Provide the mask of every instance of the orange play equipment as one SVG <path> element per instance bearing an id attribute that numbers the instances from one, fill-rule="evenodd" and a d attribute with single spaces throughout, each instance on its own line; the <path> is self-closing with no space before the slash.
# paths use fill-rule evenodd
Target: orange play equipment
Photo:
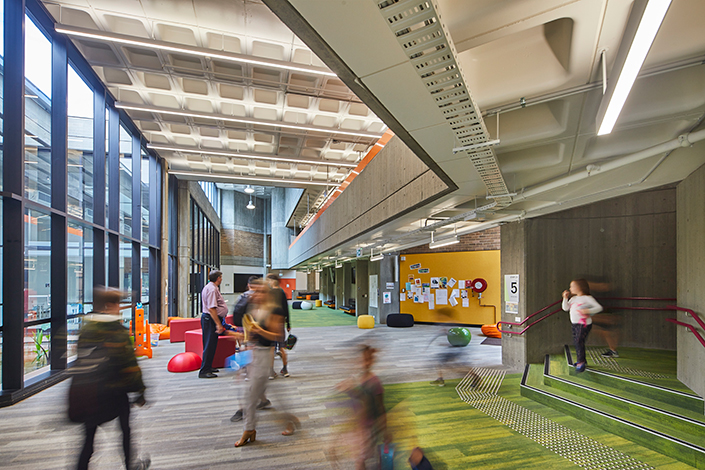
<path id="1" fill-rule="evenodd" d="M 149 322 L 144 317 L 144 309 L 141 304 L 137 304 L 138 306 L 135 310 L 135 356 L 147 356 L 148 358 L 152 358 L 152 348 L 150 338 L 150 333 Z"/>
<path id="2" fill-rule="evenodd" d="M 497 338 L 501 338 L 502 336 L 497 327 L 497 324 L 493 324 L 491 325 L 483 325 L 481 328 L 482 333 L 486 336 L 488 337 Z"/>

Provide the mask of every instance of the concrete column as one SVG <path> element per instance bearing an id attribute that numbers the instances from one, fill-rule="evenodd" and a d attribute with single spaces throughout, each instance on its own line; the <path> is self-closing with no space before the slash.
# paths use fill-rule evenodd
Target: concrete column
<path id="1" fill-rule="evenodd" d="M 166 324 L 169 313 L 168 297 L 169 259 L 169 237 L 174 235 L 169 233 L 169 176 L 167 172 L 168 163 L 164 160 L 162 163 L 162 172 L 160 176 L 163 182 L 161 198 L 162 211 L 161 226 L 161 238 L 160 242 L 161 246 L 161 266 L 160 295 L 159 300 L 162 304 L 161 315 L 161 321 Z"/>
<path id="2" fill-rule="evenodd" d="M 272 234 L 271 241 L 271 269 L 288 269 L 289 231 L 286 226 L 286 205 L 285 188 L 273 188 L 271 195 L 271 230 Z"/>
<path id="3" fill-rule="evenodd" d="M 346 305 L 345 292 L 345 287 L 344 268 L 343 267 L 339 268 L 335 268 L 335 292 L 336 308 Z"/>
<path id="4" fill-rule="evenodd" d="M 357 315 L 362 315 L 369 314 L 369 279 L 368 268 L 369 262 L 366 260 L 358 260 L 356 263 L 356 285 L 355 294 Z"/>
<path id="5" fill-rule="evenodd" d="M 522 221 L 501 226 L 501 279 L 504 283 L 504 275 L 519 274 L 520 284 L 518 314 L 505 314 L 504 286 L 502 285 L 502 298 L 500 310 L 501 320 L 514 322 L 521 321 L 526 317 L 526 284 L 527 286 L 525 253 L 526 247 L 526 222 Z M 514 369 L 521 370 L 527 362 L 526 339 L 523 335 L 504 334 L 502 340 L 502 361 L 504 365 Z"/>
<path id="6" fill-rule="evenodd" d="M 178 185 L 178 274 L 177 276 L 179 285 L 178 308 L 178 315 L 181 317 L 186 317 L 189 311 L 188 306 L 188 291 L 190 287 L 190 257 L 191 253 L 190 249 L 191 227 L 190 194 L 188 188 L 188 182 L 179 180 Z"/>
<path id="7" fill-rule="evenodd" d="M 380 262 L 379 287 L 380 292 L 379 305 L 379 322 L 386 325 L 386 319 L 389 314 L 400 313 L 400 300 L 399 269 L 398 265 L 399 261 L 399 255 L 386 256 Z M 384 304 L 384 292 L 391 292 L 391 304 Z"/>

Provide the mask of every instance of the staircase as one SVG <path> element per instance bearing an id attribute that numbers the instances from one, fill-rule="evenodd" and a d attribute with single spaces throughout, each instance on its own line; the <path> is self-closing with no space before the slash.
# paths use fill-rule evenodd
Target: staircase
<path id="1" fill-rule="evenodd" d="M 700 469 L 705 469 L 705 420 L 703 399 L 695 394 L 668 373 L 675 369 L 675 358 L 669 362 L 667 355 L 672 353 L 664 351 L 626 350 L 624 355 L 633 359 L 602 359 L 593 349 L 588 358 L 588 364 L 596 364 L 581 374 L 576 373 L 572 362 L 573 353 L 567 345 L 563 355 L 547 355 L 543 364 L 531 364 L 526 367 L 521 384 L 521 395 L 570 415 L 590 424 Z"/>

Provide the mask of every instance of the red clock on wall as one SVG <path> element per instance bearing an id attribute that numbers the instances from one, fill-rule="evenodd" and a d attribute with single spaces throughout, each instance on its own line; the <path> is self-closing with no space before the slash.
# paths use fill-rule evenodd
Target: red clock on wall
<path id="1" fill-rule="evenodd" d="M 487 287 L 487 283 L 484 279 L 480 278 L 476 278 L 478 279 L 473 280 L 471 286 L 471 287 L 474 292 L 481 293 L 485 291 Z"/>

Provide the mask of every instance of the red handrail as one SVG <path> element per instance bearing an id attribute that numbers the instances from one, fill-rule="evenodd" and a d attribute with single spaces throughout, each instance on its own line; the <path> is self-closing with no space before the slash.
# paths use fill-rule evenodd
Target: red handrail
<path id="1" fill-rule="evenodd" d="M 530 319 L 536 315 L 562 302 L 562 300 L 559 300 L 526 317 L 522 322 L 515 322 L 501 321 L 497 323 L 498 332 L 509 334 L 520 335 L 536 324 L 562 310 L 562 308 L 555 310 L 526 326 L 523 330 L 519 331 L 504 330 L 500 329 L 500 324 L 505 324 L 515 326 L 520 326 L 524 324 Z M 637 297 L 606 297 L 599 300 L 637 300 L 660 301 L 674 301 L 674 298 Z M 673 310 L 673 308 L 637 307 L 610 307 L 612 308 L 626 310 Z M 692 314 L 694 312 L 688 311 Z"/>
<path id="2" fill-rule="evenodd" d="M 702 328 L 705 330 L 705 322 L 703 322 L 702 318 L 701 320 L 698 314 L 691 309 L 689 309 L 672 305 L 667 307 L 673 310 L 682 311 L 690 314 L 696 321 L 700 326 Z"/>
<path id="3" fill-rule="evenodd" d="M 692 331 L 692 332 L 696 337 L 701 344 L 705 347 L 705 340 L 696 329 L 694 326 L 677 320 L 672 318 L 667 318 L 666 321 L 679 325 L 686 327 Z"/>

